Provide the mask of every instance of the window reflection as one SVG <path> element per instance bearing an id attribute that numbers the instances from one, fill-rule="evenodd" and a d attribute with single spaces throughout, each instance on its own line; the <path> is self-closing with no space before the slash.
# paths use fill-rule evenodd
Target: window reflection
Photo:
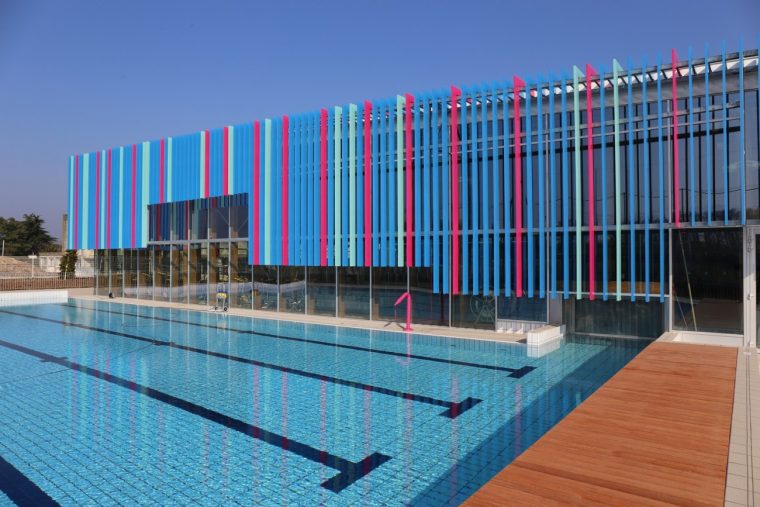
<path id="1" fill-rule="evenodd" d="M 155 300 L 162 301 L 170 301 L 171 279 L 171 250 L 169 245 L 160 245 L 155 247 L 154 255 L 155 269 L 154 273 L 155 283 Z"/>
<path id="2" fill-rule="evenodd" d="M 706 332 L 742 333 L 742 308 L 743 260 L 742 229 L 726 229 L 673 230 L 673 325 L 675 329 Z"/>
<path id="3" fill-rule="evenodd" d="M 253 308 L 260 310 L 277 311 L 278 293 L 278 279 L 277 266 L 254 266 L 253 271 Z"/>
<path id="4" fill-rule="evenodd" d="M 172 281 L 171 300 L 174 302 L 180 302 L 187 303 L 188 266 L 188 245 L 174 245 L 171 249 L 171 259 Z"/>
<path id="5" fill-rule="evenodd" d="M 208 248 L 206 243 L 200 244 L 191 244 L 189 250 L 189 297 L 191 303 L 206 305 L 208 301 L 207 298 L 208 272 Z"/>
<path id="6" fill-rule="evenodd" d="M 138 281 L 138 299 L 153 299 L 153 263 L 154 253 L 153 249 L 144 249 L 138 251 L 138 268 L 139 272 Z"/>
<path id="7" fill-rule="evenodd" d="M 338 316 L 356 318 L 369 319 L 370 315 L 370 268 L 356 267 L 344 267 L 338 269 Z"/>
<path id="8" fill-rule="evenodd" d="M 372 295 L 373 302 L 372 309 L 372 318 L 378 320 L 386 320 L 393 321 L 398 315 L 395 305 L 396 300 L 407 290 L 407 268 L 373 268 L 372 273 L 373 288 Z M 404 313 L 402 310 L 401 314 L 403 317 Z"/>
<path id="9" fill-rule="evenodd" d="M 308 298 L 308 313 L 311 314 L 336 316 L 335 290 L 336 276 L 334 267 L 308 267 L 308 286 L 307 290 Z"/>
<path id="10" fill-rule="evenodd" d="M 231 242 L 230 273 L 231 284 L 230 293 L 230 307 L 252 309 L 252 272 L 248 257 L 248 241 Z"/>
<path id="11" fill-rule="evenodd" d="M 305 267 L 281 266 L 279 270 L 280 305 L 279 310 L 283 312 L 296 313 L 304 313 L 306 305 L 306 292 Z"/>
<path id="12" fill-rule="evenodd" d="M 221 243 L 209 243 L 209 301 L 214 305 L 224 306 L 224 304 L 228 304 L 227 299 L 229 295 L 229 245 L 226 241 Z"/>

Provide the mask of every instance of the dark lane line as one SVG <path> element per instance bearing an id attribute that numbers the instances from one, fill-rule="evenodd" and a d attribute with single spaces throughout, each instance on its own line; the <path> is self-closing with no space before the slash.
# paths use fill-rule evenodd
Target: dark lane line
<path id="1" fill-rule="evenodd" d="M 191 402 L 120 377 L 74 362 L 62 357 L 58 357 L 0 339 L 0 346 L 38 358 L 44 361 L 55 363 L 96 378 L 122 387 L 219 424 L 248 436 L 275 446 L 285 451 L 292 452 L 313 462 L 322 464 L 338 471 L 337 475 L 323 482 L 321 486 L 336 493 L 365 476 L 380 465 L 392 458 L 379 452 L 372 453 L 360 461 L 354 462 L 303 443 L 250 424 L 240 420 Z"/>
<path id="2" fill-rule="evenodd" d="M 459 402 L 455 402 L 436 399 L 431 397 L 414 394 L 329 376 L 251 359 L 183 345 L 168 341 L 158 340 L 137 335 L 53 319 L 6 310 L 0 310 L 0 312 L 21 317 L 49 322 L 82 329 L 110 334 L 159 346 L 167 346 L 178 349 L 261 367 L 344 386 L 378 393 L 445 408 L 445 410 L 439 415 L 450 418 L 455 418 L 481 402 L 481 399 L 469 397 Z"/>
<path id="3" fill-rule="evenodd" d="M 223 327 L 200 323 L 124 312 L 118 312 L 69 304 L 61 304 L 64 306 L 96 312 L 108 313 L 149 319 L 214 329 L 223 329 L 237 333 L 269 337 L 277 339 L 322 345 L 327 346 L 375 353 L 379 354 L 451 364 L 491 370 L 509 372 L 511 378 L 520 378 L 534 370 L 535 366 L 525 366 L 518 368 L 513 368 L 491 365 L 487 365 L 436 357 L 402 353 L 378 349 L 374 349 L 348 344 L 340 344 L 318 340 L 286 336 L 256 331 L 242 329 Z"/>
<path id="4" fill-rule="evenodd" d="M 16 504 L 20 507 L 38 507 L 59 506 L 60 504 L 54 500 L 44 491 L 26 476 L 1 456 L 0 457 L 0 490 Z"/>

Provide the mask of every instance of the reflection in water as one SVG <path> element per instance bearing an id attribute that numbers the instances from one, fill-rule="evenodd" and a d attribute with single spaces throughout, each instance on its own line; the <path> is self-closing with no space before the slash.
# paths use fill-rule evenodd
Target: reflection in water
<path id="1" fill-rule="evenodd" d="M 0 372 L 17 372 L 15 378 L 24 379 L 31 368 L 48 368 L 53 373 L 20 381 L 0 399 L 0 437 L 12 455 L 48 464 L 45 490 L 62 503 L 98 503 L 93 497 L 76 497 L 78 485 L 106 498 L 170 498 L 180 503 L 226 504 L 231 497 L 243 503 L 270 504 L 292 503 L 369 505 L 460 502 L 506 465 L 644 347 L 641 342 L 569 337 L 560 349 L 540 358 L 528 358 L 525 346 L 479 341 L 452 340 L 418 335 L 297 324 L 195 312 L 97 303 L 100 312 L 57 306 L 25 308 L 21 313 L 47 318 L 47 322 L 0 313 L 0 324 L 8 338 L 55 358 L 65 358 L 101 373 L 91 375 L 0 346 Z M 453 417 L 447 417 L 443 407 L 428 400 L 456 403 L 471 397 L 483 401 Z M 344 489 L 332 491 L 322 484 L 340 475 L 346 469 Z M 56 321 L 70 321 L 113 333 L 60 325 Z M 13 464 L 28 475 L 35 473 L 24 461 Z M 535 368 L 520 378 L 510 372 L 528 366 Z M 376 453 L 391 459 L 378 461 L 364 460 Z M 57 435 L 54 443 L 37 437 L 44 434 Z M 106 375 L 124 379 L 129 385 L 105 379 Z M 302 341 L 281 339 L 276 336 L 300 337 Z"/>

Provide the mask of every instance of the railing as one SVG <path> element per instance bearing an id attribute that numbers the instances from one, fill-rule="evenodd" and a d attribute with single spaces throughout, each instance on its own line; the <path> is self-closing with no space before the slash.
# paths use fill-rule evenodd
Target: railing
<path id="1" fill-rule="evenodd" d="M 91 288 L 95 285 L 95 277 L 78 277 L 63 279 L 56 276 L 51 278 L 47 277 L 7 278 L 0 278 L 0 291 L 29 290 L 54 289 Z"/>

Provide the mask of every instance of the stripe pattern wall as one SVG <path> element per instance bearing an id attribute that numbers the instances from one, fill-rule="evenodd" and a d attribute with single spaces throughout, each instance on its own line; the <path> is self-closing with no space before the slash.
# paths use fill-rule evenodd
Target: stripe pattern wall
<path id="1" fill-rule="evenodd" d="M 602 65 L 573 67 L 571 77 L 524 79 L 405 95 L 263 120 L 71 156 L 68 161 L 67 244 L 74 249 L 146 248 L 149 241 L 149 205 L 248 193 L 249 213 L 249 262 L 253 265 L 413 267 L 432 268 L 433 292 L 452 294 L 580 298 L 665 297 L 664 260 L 667 228 L 704 222 L 730 223 L 727 192 L 717 213 L 712 193 L 729 185 L 726 150 L 714 171 L 708 169 L 706 214 L 695 209 L 693 113 L 696 83 L 719 92 L 706 99 L 718 101 L 710 113 L 726 127 L 729 117 L 727 79 L 738 73 L 742 92 L 739 134 L 744 141 L 744 81 L 747 69 L 757 70 L 757 50 L 727 56 L 724 48 L 719 58 L 680 61 L 674 49 L 669 64 L 638 68 L 613 60 L 606 74 Z M 635 145 L 641 141 L 659 154 L 642 164 L 646 184 L 637 191 Z M 744 195 L 746 165 L 743 157 L 739 166 L 742 195 L 740 223 L 746 222 Z M 633 91 L 648 88 L 655 103 L 634 105 Z M 654 137 L 636 135 L 642 113 L 655 133 Z"/>

